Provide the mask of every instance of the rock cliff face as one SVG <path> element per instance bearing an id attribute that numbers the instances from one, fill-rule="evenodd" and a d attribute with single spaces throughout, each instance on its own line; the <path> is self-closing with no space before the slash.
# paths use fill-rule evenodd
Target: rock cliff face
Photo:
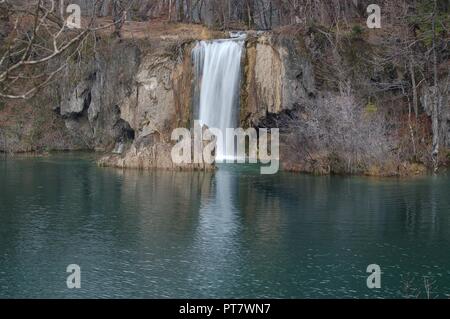
<path id="1" fill-rule="evenodd" d="M 85 142 L 85 147 L 113 153 L 106 156 L 100 161 L 101 165 L 147 169 L 154 168 L 174 169 L 171 159 L 172 140 L 170 135 L 174 129 L 180 127 L 189 127 L 191 114 L 192 88 L 192 65 L 190 60 L 191 42 L 181 43 L 169 43 L 157 46 L 127 43 L 120 43 L 113 46 L 108 54 L 103 53 L 87 65 L 81 75 L 81 80 L 74 84 L 64 83 L 60 86 L 60 104 L 55 108 L 65 120 L 66 128 Z M 70 79 L 78 72 L 72 70 L 63 78 Z"/>
<path id="2" fill-rule="evenodd" d="M 104 152 L 104 157 L 99 161 L 99 165 L 147 169 L 155 168 L 172 169 L 212 169 L 202 165 L 180 167 L 172 162 L 171 151 L 174 143 L 171 139 L 171 132 L 178 127 L 191 128 L 194 110 L 194 79 L 191 52 L 196 40 L 223 37 L 223 34 L 210 34 L 201 27 L 192 34 L 187 33 L 194 27 L 190 26 L 175 34 L 147 38 L 144 33 L 136 39 L 127 36 L 127 30 L 122 40 L 105 38 L 90 58 L 73 61 L 57 83 L 48 93 L 54 113 L 58 118 L 54 122 L 62 121 L 64 128 L 57 127 L 65 137 L 49 144 L 58 149 L 86 149 Z M 283 167 L 302 171 L 332 173 L 336 154 L 333 144 L 325 144 L 321 150 L 310 151 L 305 145 L 311 140 L 321 135 L 333 121 L 347 123 L 348 118 L 338 118 L 347 114 L 347 104 L 337 109 L 336 118 L 317 114 L 316 110 L 327 112 L 327 107 L 319 107 L 325 93 L 331 93 L 330 87 L 324 87 L 323 74 L 318 76 L 317 71 L 323 71 L 322 62 L 316 62 L 314 56 L 328 56 L 316 48 L 320 46 L 318 39 L 310 40 L 305 36 L 284 35 L 273 32 L 249 33 L 242 62 L 240 121 L 241 127 L 279 127 L 281 131 L 281 159 Z M 448 94 L 444 84 L 441 90 L 444 94 L 441 103 L 442 123 L 442 142 L 450 147 L 450 112 Z M 363 121 L 374 122 L 371 117 L 384 120 L 376 114 L 378 108 L 370 104 L 357 106 Z M 19 135 L 10 139 L 3 133 L 0 139 L 0 150 L 7 150 L 10 145 L 23 143 Z M 291 134 L 288 127 L 294 117 L 297 127 L 307 127 L 312 130 L 303 134 Z M 361 144 L 355 143 L 349 146 L 347 153 L 353 153 L 356 146 L 358 156 L 363 152 Z M 431 103 L 423 91 L 421 106 L 428 112 Z M 324 119 L 330 123 L 311 123 L 318 119 Z M 33 146 L 15 149 L 22 150 L 33 150 Z M 380 129 L 380 139 L 385 139 L 384 132 Z M 364 166 L 364 159 L 354 165 Z M 355 126 L 350 123 L 344 130 L 350 129 Z M 316 53 L 311 55 L 312 44 Z M 161 33 L 165 27 L 159 26 Z M 311 107 L 305 112 L 305 106 Z M 317 132 L 315 125 L 321 128 Z"/>
<path id="3" fill-rule="evenodd" d="M 268 34 L 255 37 L 251 37 L 247 44 L 247 50 L 244 73 L 244 82 L 242 87 L 241 116 L 241 125 L 246 126 L 258 126 L 261 120 L 265 119 L 270 114 L 276 114 L 286 110 L 291 110 L 297 105 L 313 98 L 315 94 L 315 81 L 311 61 L 299 49 L 299 45 L 296 40 L 277 39 Z"/>
<path id="4" fill-rule="evenodd" d="M 115 44 L 96 56 L 79 70 L 79 66 L 75 65 L 68 70 L 58 88 L 59 102 L 54 108 L 64 120 L 67 128 L 75 138 L 82 140 L 86 147 L 108 153 L 100 160 L 99 165 L 147 169 L 154 168 L 172 169 L 179 168 L 171 162 L 171 152 L 173 145 L 171 134 L 174 129 L 179 127 L 190 128 L 194 109 L 193 96 L 193 76 L 191 52 L 195 41 L 188 41 L 181 43 L 167 41 L 156 46 L 149 44 L 125 42 Z M 256 127 L 270 115 L 294 108 L 297 104 L 314 96 L 314 78 L 310 62 L 297 51 L 297 44 L 286 41 L 277 41 L 267 34 L 257 36 L 250 36 L 246 46 L 241 95 L 241 124 L 245 127 Z M 181 168 L 204 169 L 209 167 L 189 165 Z"/>
<path id="5" fill-rule="evenodd" d="M 121 43 L 109 48 L 107 48 L 88 61 L 81 65 L 74 63 L 68 68 L 55 89 L 58 100 L 54 105 L 54 110 L 59 113 L 64 120 L 66 127 L 73 137 L 83 142 L 85 148 L 90 149 L 104 150 L 112 148 L 116 142 L 134 138 L 134 133 L 132 127 L 122 116 L 122 101 L 132 94 L 135 84 L 134 79 L 141 63 L 141 49 L 131 43 Z"/>
<path id="6" fill-rule="evenodd" d="M 171 47 L 162 48 L 159 52 L 140 52 L 139 65 L 134 67 L 135 72 L 127 93 L 117 103 L 121 123 L 126 123 L 120 128 L 129 128 L 134 134 L 134 139 L 123 149 L 116 146 L 115 151 L 122 154 L 107 155 L 100 161 L 100 165 L 139 168 L 162 168 L 166 169 L 179 168 L 171 162 L 171 150 L 173 145 L 170 140 L 171 132 L 178 127 L 190 128 L 194 109 L 193 94 L 194 86 L 191 54 L 193 43 L 191 42 L 177 48 Z M 243 59 L 243 76 L 241 94 L 240 122 L 243 127 L 255 127 L 265 125 L 268 117 L 293 108 L 315 97 L 315 82 L 312 65 L 305 54 L 301 52 L 299 43 L 284 39 L 277 39 L 268 34 L 250 35 L 246 45 L 246 52 Z M 126 143 L 119 138 L 125 134 L 118 132 L 109 136 L 115 140 L 116 144 Z M 75 110 L 82 110 L 82 101 L 77 101 L 71 108 Z M 88 115 L 91 108 L 98 109 L 95 102 L 91 102 L 92 106 L 88 110 Z M 195 168 L 204 169 L 203 165 L 199 167 L 187 166 L 186 168 Z M 77 93 L 83 91 L 83 84 L 81 88 L 76 88 Z M 129 65 L 128 70 L 134 70 Z"/>
<path id="7" fill-rule="evenodd" d="M 133 85 L 130 92 L 119 103 L 121 121 L 127 123 L 134 133 L 134 139 L 121 151 L 116 147 L 116 154 L 108 155 L 98 161 L 100 165 L 109 166 L 148 169 L 154 168 L 171 169 L 211 169 L 206 165 L 177 165 L 172 162 L 171 153 L 174 143 L 171 139 L 172 131 L 177 128 L 189 128 L 192 114 L 192 64 L 190 59 L 191 43 L 179 47 L 163 49 L 158 52 L 143 52 L 141 62 L 133 79 Z M 122 140 L 116 140 L 119 145 L 127 142 Z"/>

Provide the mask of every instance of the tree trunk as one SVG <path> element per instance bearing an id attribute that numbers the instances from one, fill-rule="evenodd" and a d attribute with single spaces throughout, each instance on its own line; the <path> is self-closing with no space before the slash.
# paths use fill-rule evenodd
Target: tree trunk
<path id="1" fill-rule="evenodd" d="M 126 9 L 125 11 L 124 4 L 120 1 L 122 0 L 114 0 L 113 3 L 113 18 L 115 30 L 114 33 L 117 37 L 121 38 L 121 30 L 126 19 Z"/>
<path id="2" fill-rule="evenodd" d="M 437 63 L 436 40 L 436 18 L 437 4 L 437 0 L 434 0 L 433 18 L 432 18 L 433 46 L 432 50 L 433 54 L 433 71 L 434 85 L 433 94 L 432 117 L 433 145 L 432 154 L 432 158 L 435 172 L 437 172 L 439 165 L 439 155 L 440 139 L 439 132 L 440 134 L 439 115 L 440 114 L 439 107 L 439 95 L 438 80 Z"/>
<path id="3" fill-rule="evenodd" d="M 418 113 L 418 98 L 417 87 L 414 69 L 414 59 L 412 54 L 411 52 L 411 57 L 409 65 L 410 74 L 411 78 L 413 93 L 413 105 L 416 118 L 417 119 L 419 114 Z"/>

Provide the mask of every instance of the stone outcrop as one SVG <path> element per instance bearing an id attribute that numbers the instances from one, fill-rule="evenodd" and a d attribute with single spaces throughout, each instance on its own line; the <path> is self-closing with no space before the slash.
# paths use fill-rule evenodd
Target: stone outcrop
<path id="1" fill-rule="evenodd" d="M 173 163 L 171 153 L 174 143 L 171 139 L 172 131 L 177 128 L 188 128 L 191 120 L 192 90 L 192 65 L 190 59 L 191 45 L 187 45 L 177 48 L 177 55 L 173 56 L 173 52 L 160 51 L 158 55 L 154 53 L 144 53 L 136 74 L 133 80 L 134 84 L 129 94 L 122 99 L 119 105 L 122 120 L 129 124 L 135 135 L 134 139 L 128 149 L 121 154 L 113 154 L 105 156 L 99 161 L 99 165 L 125 168 L 150 169 L 154 168 L 167 169 L 188 169 L 209 170 L 214 168 L 210 165 L 181 165 Z"/>
<path id="2" fill-rule="evenodd" d="M 315 81 L 311 62 L 300 49 L 300 44 L 294 40 L 279 39 L 270 34 L 264 34 L 260 36 L 251 37 L 247 43 L 241 103 L 241 125 L 246 126 L 257 126 L 261 120 L 269 115 L 292 109 L 298 104 L 310 100 L 315 94 Z"/>
<path id="3" fill-rule="evenodd" d="M 108 166 L 147 169 L 155 168 L 170 169 L 212 169 L 211 165 L 177 165 L 172 162 L 171 151 L 175 142 L 171 141 L 171 134 L 175 128 L 190 128 L 192 103 L 192 66 L 190 53 L 194 41 L 174 41 L 144 43 L 144 41 L 133 43 L 126 41 L 116 43 L 81 67 L 77 65 L 70 68 L 64 76 L 65 81 L 61 82 L 57 90 L 60 102 L 53 108 L 64 119 L 66 127 L 76 139 L 83 141 L 86 148 L 106 152 L 105 156 L 99 161 L 99 165 Z"/>
<path id="4" fill-rule="evenodd" d="M 133 138 L 134 132 L 130 126 L 121 116 L 121 101 L 130 94 L 134 86 L 133 79 L 139 67 L 142 52 L 140 47 L 129 43 L 118 43 L 113 46 L 104 50 L 90 59 L 86 59 L 83 64 L 73 64 L 65 71 L 53 94 L 59 97 L 54 106 L 54 110 L 59 113 L 64 120 L 66 127 L 75 139 L 82 141 L 87 149 L 107 150 L 111 148 L 119 141 Z"/>

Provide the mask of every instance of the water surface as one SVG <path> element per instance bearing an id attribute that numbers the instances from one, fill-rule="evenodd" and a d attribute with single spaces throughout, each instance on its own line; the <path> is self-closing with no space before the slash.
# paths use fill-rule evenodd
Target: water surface
<path id="1" fill-rule="evenodd" d="M 126 171 L 96 167 L 93 155 L 61 154 L 42 158 L 0 158 L 0 298 L 108 298 L 358 298 L 377 298 L 426 297 L 424 278 L 432 284 L 431 297 L 450 298 L 450 175 L 424 177 L 408 180 L 349 177 L 317 177 L 285 173 L 272 176 L 261 176 L 257 167 L 222 166 L 216 173 L 156 172 Z M 381 290 L 368 290 L 366 283 L 368 264 L 379 264 L 383 270 Z M 66 284 L 68 264 L 79 264 L 82 271 L 82 287 L 78 290 L 68 290 Z"/>

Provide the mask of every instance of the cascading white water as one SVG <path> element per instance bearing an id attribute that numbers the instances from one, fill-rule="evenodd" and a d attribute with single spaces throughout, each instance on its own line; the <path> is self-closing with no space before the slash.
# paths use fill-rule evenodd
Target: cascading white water
<path id="1" fill-rule="evenodd" d="M 238 123 L 240 89 L 241 59 L 244 48 L 244 39 L 241 37 L 237 39 L 209 41 L 200 41 L 194 49 L 192 53 L 195 70 L 197 86 L 196 85 L 197 95 L 198 111 L 197 118 L 201 125 L 205 125 L 211 128 L 216 128 L 221 130 L 225 137 L 227 128 L 235 128 Z M 235 154 L 233 150 L 227 150 L 226 147 L 216 149 L 216 162 L 221 162 L 234 160 Z M 222 145 L 226 145 L 224 140 Z"/>

